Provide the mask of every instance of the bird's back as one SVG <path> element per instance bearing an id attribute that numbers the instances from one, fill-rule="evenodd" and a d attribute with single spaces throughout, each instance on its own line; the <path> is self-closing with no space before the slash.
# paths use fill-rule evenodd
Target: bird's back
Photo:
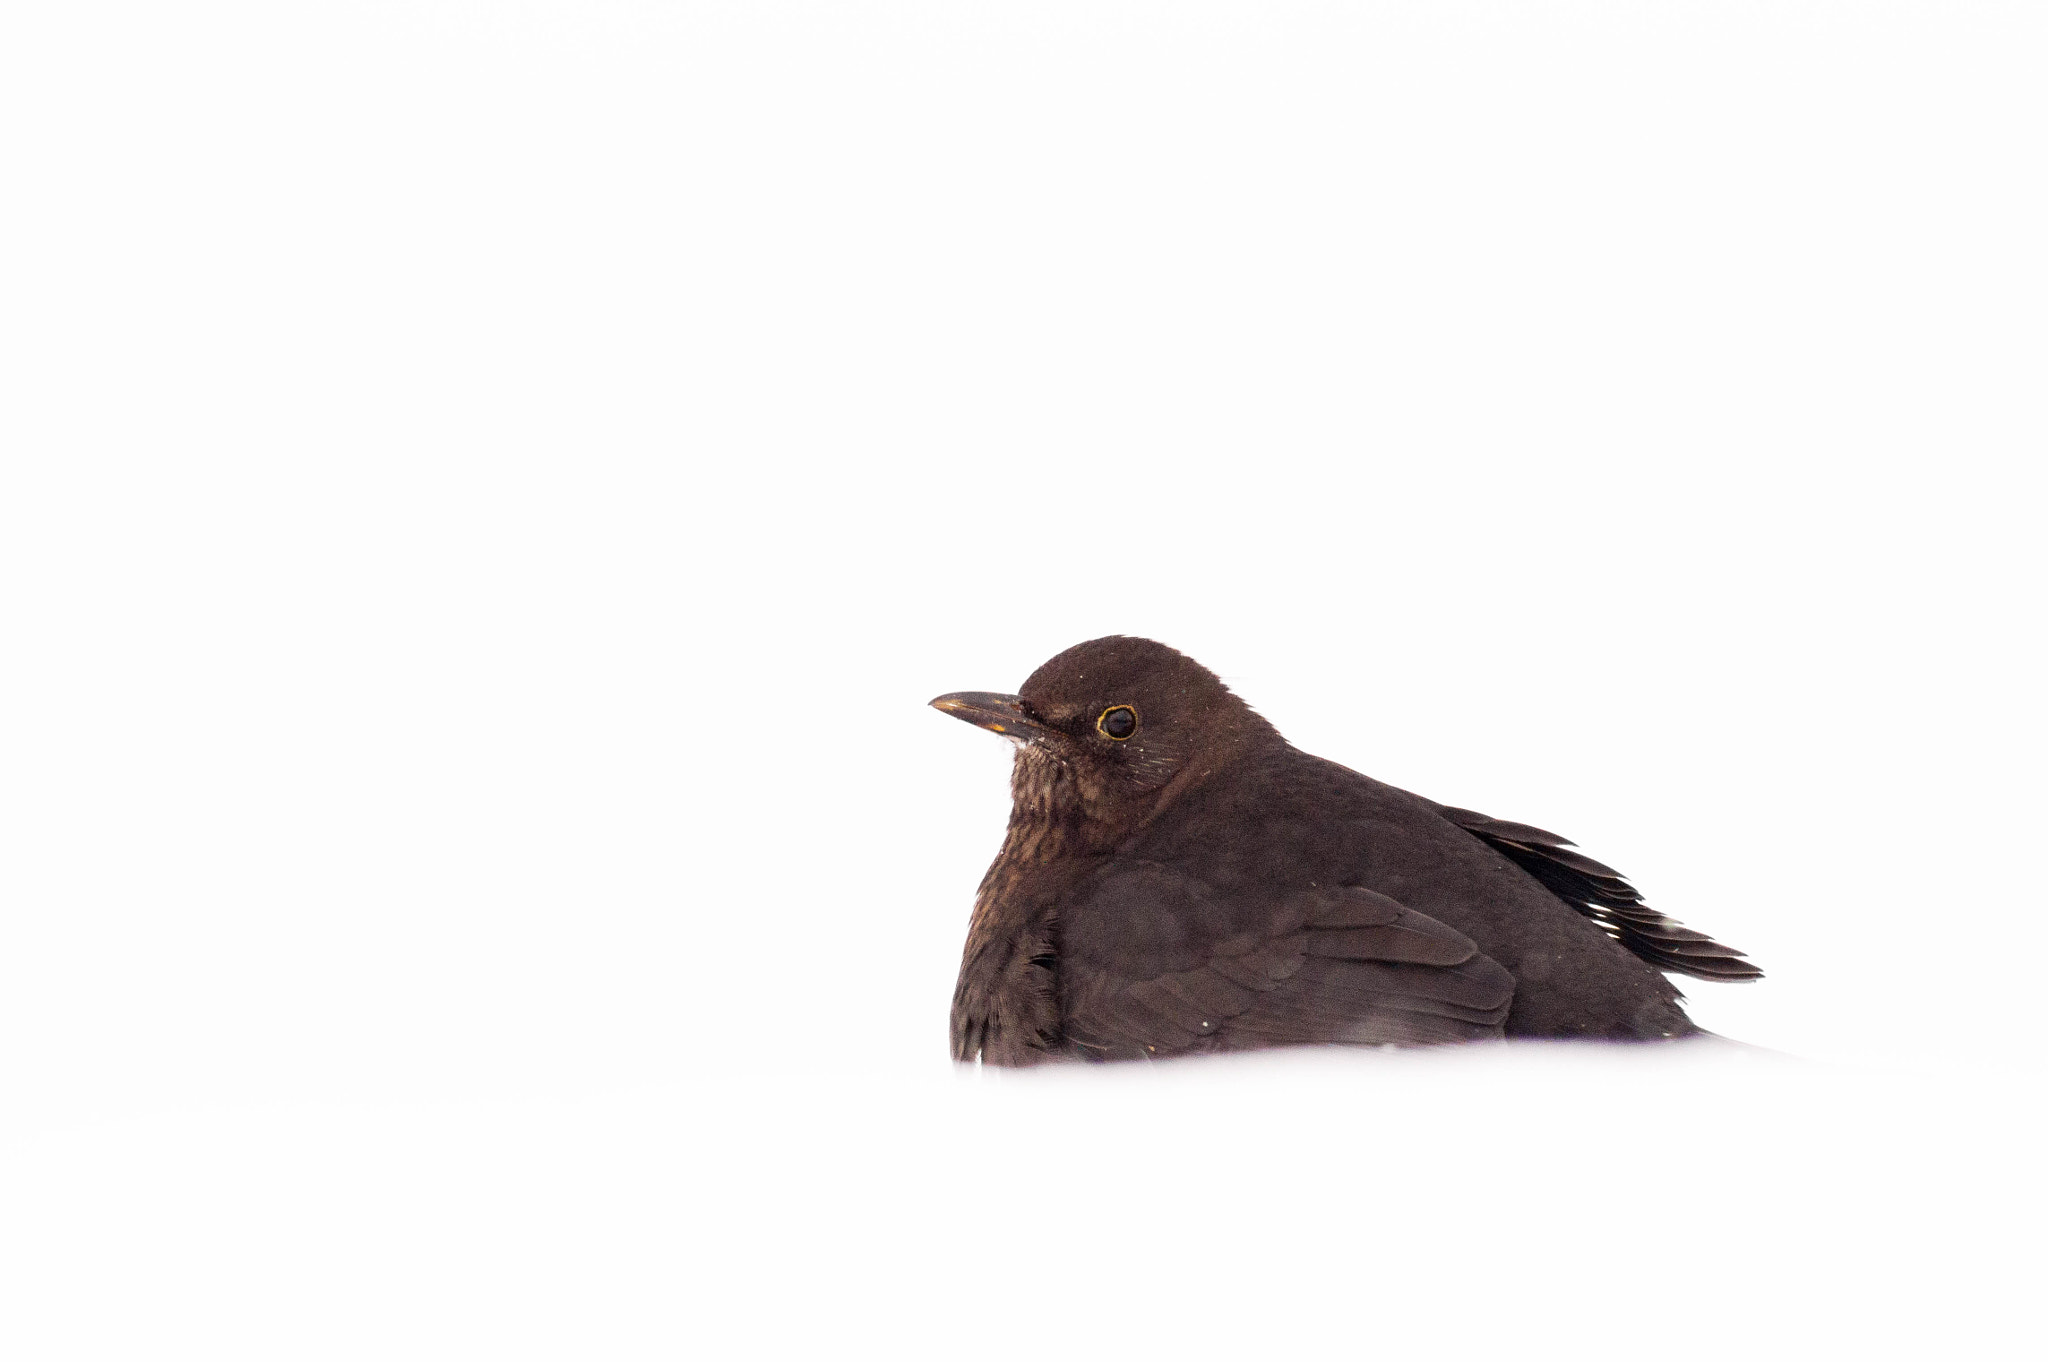
<path id="1" fill-rule="evenodd" d="M 1631 1039 L 1684 1035 L 1695 1030 L 1678 1004 L 1679 992 L 1663 975 L 1485 841 L 1454 822 L 1428 800 L 1284 745 L 1262 752 L 1224 781 L 1207 782 L 1161 813 L 1124 850 L 1131 856 L 1181 867 L 1224 893 L 1351 884 L 1371 889 L 1458 930 L 1515 977 L 1515 993 L 1505 1026 L 1507 1035 Z"/>

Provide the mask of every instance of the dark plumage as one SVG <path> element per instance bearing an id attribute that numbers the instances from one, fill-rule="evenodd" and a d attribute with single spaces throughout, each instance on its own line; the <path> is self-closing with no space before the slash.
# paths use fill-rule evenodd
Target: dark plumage
<path id="1" fill-rule="evenodd" d="M 1437 804 L 1295 749 L 1207 669 L 1156 641 L 1112 636 L 1077 645 L 1043 664 L 1015 696 L 970 691 L 939 697 L 933 706 L 1016 740 L 1012 816 L 1003 846 L 977 893 L 952 1011 L 954 1058 L 1018 1066 L 1062 1057 L 1129 1058 L 1316 1043 L 1415 1044 L 1510 1036 L 1658 1039 L 1695 1033 L 1664 970 L 1713 979 L 1756 979 L 1761 973 L 1734 951 L 1649 909 L 1621 876 L 1547 831 Z"/>

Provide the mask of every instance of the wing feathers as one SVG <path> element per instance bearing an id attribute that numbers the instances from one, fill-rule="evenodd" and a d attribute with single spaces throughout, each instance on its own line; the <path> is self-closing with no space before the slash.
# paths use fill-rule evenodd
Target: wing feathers
<path id="1" fill-rule="evenodd" d="M 1201 1014 L 1196 1020 L 1218 1020 L 1241 1013 L 1254 1002 L 1260 991 L 1238 984 L 1212 969 L 1205 968 L 1162 978 L 1157 983 L 1189 1011 Z"/>
<path id="2" fill-rule="evenodd" d="M 1330 1043 L 1377 1044 L 1420 1044 L 1498 1036 L 1512 998 L 1514 983 L 1506 970 L 1482 955 L 1456 970 L 1426 969 L 1377 963 L 1313 958 L 1305 964 L 1296 989 L 1270 999 L 1232 1025 L 1266 1043 L 1281 1037 Z"/>
<path id="3" fill-rule="evenodd" d="M 1304 957 L 1298 946 L 1298 938 L 1284 943 L 1271 943 L 1257 951 L 1241 956 L 1219 956 L 1211 960 L 1208 969 L 1242 986 L 1269 993 L 1299 968 Z"/>
<path id="4" fill-rule="evenodd" d="M 1164 1055 L 1195 1049 L 1295 1043 L 1430 1043 L 1499 1035 L 1515 988 L 1511 975 L 1457 931 L 1380 894 L 1354 886 L 1336 886 L 1297 893 L 1259 917 L 1275 926 L 1271 937 L 1245 931 L 1213 941 L 1203 965 L 1139 980 L 1119 980 L 1090 958 L 1070 959 L 1068 1035 L 1090 1053 Z M 1122 911 L 1131 907 L 1128 893 L 1102 900 Z"/>
<path id="5" fill-rule="evenodd" d="M 1420 914 L 1404 913 L 1405 920 L 1384 926 L 1330 930 L 1318 929 L 1307 933 L 1308 951 L 1312 955 L 1360 960 L 1376 960 L 1453 967 L 1471 958 L 1478 949 L 1469 939 Z"/>
<path id="6" fill-rule="evenodd" d="M 1379 926 L 1394 923 L 1406 910 L 1394 899 L 1359 886 L 1339 886 L 1325 889 L 1312 889 L 1295 896 L 1303 912 L 1303 920 L 1316 927 L 1327 928 Z"/>

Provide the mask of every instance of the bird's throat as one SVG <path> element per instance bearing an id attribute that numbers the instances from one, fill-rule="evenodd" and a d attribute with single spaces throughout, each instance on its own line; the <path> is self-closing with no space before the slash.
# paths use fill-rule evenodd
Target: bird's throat
<path id="1" fill-rule="evenodd" d="M 1122 835 L 1111 815 L 1110 801 L 1088 790 L 1074 768 L 1038 743 L 1018 748 L 1012 772 L 1013 807 L 1003 852 L 1004 859 L 1014 861 L 1041 861 L 1109 849 Z"/>

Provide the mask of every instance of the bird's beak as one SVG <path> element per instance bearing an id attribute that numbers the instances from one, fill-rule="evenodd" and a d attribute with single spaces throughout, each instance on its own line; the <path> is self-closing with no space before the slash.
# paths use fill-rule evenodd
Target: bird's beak
<path id="1" fill-rule="evenodd" d="M 1051 731 L 1028 716 L 1020 696 L 987 692 L 958 692 L 943 695 L 930 702 L 933 707 L 960 719 L 1023 743 L 1049 736 Z"/>

